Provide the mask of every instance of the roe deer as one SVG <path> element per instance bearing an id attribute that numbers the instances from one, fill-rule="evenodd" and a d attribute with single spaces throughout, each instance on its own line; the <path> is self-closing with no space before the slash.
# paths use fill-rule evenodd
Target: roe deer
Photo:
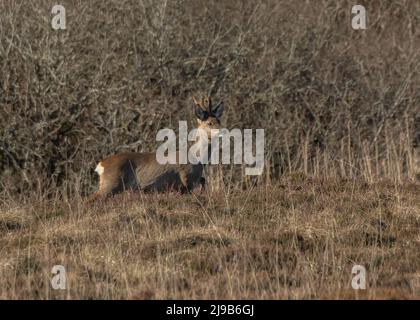
<path id="1" fill-rule="evenodd" d="M 179 191 L 183 193 L 191 191 L 195 187 L 205 182 L 202 176 L 204 166 L 201 160 L 196 164 L 161 164 L 157 161 L 155 152 L 147 153 L 137 153 L 131 152 L 112 155 L 100 161 L 95 170 L 99 175 L 99 191 L 91 197 L 91 201 L 99 196 L 104 196 L 116 194 L 129 189 L 136 189 L 147 192 L 150 191 L 166 191 L 171 189 Z M 217 106 L 213 107 L 210 98 L 207 96 L 199 101 L 193 97 L 195 112 L 198 123 L 198 129 L 204 129 L 200 132 L 205 132 L 207 139 L 203 139 L 203 136 L 197 135 L 197 140 L 195 144 L 210 152 L 210 144 L 211 138 L 220 134 L 220 118 L 223 112 L 223 102 L 220 102 Z M 175 156 L 179 159 L 179 151 L 177 151 Z M 207 155 L 208 159 L 211 155 Z"/>

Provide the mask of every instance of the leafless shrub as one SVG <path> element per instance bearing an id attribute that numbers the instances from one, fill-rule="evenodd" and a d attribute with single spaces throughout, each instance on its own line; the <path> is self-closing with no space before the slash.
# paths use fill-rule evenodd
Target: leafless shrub
<path id="1" fill-rule="evenodd" d="M 267 144 L 267 179 L 276 179 L 285 172 L 302 171 L 307 174 L 339 175 L 346 177 L 361 176 L 369 180 L 386 177 L 399 181 L 405 176 L 413 178 L 416 173 L 414 144 L 419 131 L 419 36 L 420 3 L 410 0 L 397 2 L 371 1 L 365 4 L 368 11 L 368 31 L 353 31 L 350 22 L 351 2 L 343 0 L 318 3 L 303 1 L 232 1 L 216 3 L 201 0 L 153 1 L 115 0 L 62 1 L 67 10 L 67 31 L 55 31 L 50 26 L 52 4 L 49 0 L 24 3 L 8 0 L 0 2 L 0 173 L 2 184 L 17 191 L 63 185 L 67 191 L 92 192 L 93 169 L 97 160 L 106 155 L 125 150 L 145 151 L 156 148 L 155 133 L 164 126 L 176 127 L 177 120 L 192 119 L 190 95 L 205 91 L 224 99 L 227 107 L 225 123 L 228 128 L 265 128 Z"/>

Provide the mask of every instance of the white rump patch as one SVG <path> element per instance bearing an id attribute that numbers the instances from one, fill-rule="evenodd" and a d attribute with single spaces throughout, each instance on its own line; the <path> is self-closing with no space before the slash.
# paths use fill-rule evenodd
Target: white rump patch
<path id="1" fill-rule="evenodd" d="M 100 161 L 95 170 L 98 174 L 98 175 L 102 175 L 104 171 L 104 167 L 102 165 Z"/>

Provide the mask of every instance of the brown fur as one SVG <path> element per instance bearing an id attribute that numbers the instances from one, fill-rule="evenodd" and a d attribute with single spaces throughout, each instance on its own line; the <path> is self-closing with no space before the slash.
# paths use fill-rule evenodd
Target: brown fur
<path id="1" fill-rule="evenodd" d="M 202 177 L 203 165 L 201 164 L 194 165 L 190 164 L 181 165 L 171 164 L 162 165 L 157 162 L 155 153 L 125 153 L 110 156 L 99 162 L 104 168 L 104 172 L 100 177 L 100 181 L 98 195 L 116 194 L 130 189 L 147 191 L 160 191 L 175 190 L 183 192 L 188 192 L 200 183 L 200 178 Z"/>

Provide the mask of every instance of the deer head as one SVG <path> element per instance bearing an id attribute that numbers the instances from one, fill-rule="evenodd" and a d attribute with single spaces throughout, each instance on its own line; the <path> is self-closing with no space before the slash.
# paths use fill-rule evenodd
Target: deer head
<path id="1" fill-rule="evenodd" d="M 210 97 L 206 96 L 199 101 L 193 97 L 195 112 L 197 118 L 198 124 L 198 129 L 203 129 L 207 134 L 209 139 L 219 135 L 221 127 L 220 124 L 220 119 L 223 113 L 224 107 L 223 102 L 219 102 L 214 108 Z"/>

